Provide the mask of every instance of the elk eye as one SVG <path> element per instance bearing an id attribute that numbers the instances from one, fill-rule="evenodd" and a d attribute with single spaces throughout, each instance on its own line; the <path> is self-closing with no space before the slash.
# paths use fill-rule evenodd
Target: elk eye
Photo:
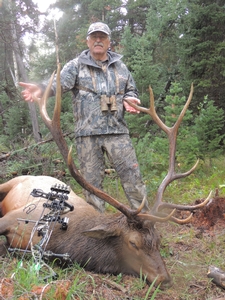
<path id="1" fill-rule="evenodd" d="M 138 250 L 138 248 L 136 244 L 134 242 L 130 241 L 130 245 L 134 248 Z"/>

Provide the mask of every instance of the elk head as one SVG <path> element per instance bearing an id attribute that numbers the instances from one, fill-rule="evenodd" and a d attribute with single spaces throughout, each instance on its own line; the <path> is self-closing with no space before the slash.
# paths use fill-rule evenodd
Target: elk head
<path id="1" fill-rule="evenodd" d="M 158 276 L 156 284 L 162 283 L 166 284 L 170 284 L 171 280 L 159 252 L 157 239 L 154 224 L 157 222 L 173 221 L 179 224 L 184 224 L 190 221 L 191 215 L 186 219 L 179 219 L 173 216 L 176 210 L 185 210 L 192 211 L 203 206 L 208 202 L 210 195 L 203 203 L 192 206 L 178 205 L 170 203 L 164 203 L 162 199 L 166 188 L 173 180 L 187 176 L 193 172 L 196 167 L 198 162 L 186 173 L 177 174 L 175 171 L 175 162 L 176 140 L 179 126 L 191 100 L 193 92 L 193 85 L 188 99 L 178 119 L 173 127 L 167 127 L 160 119 L 156 113 L 154 106 L 154 95 L 150 87 L 150 108 L 148 109 L 135 105 L 126 99 L 127 102 L 136 109 L 149 114 L 160 128 L 165 131 L 169 138 L 170 152 L 169 170 L 165 178 L 161 184 L 158 190 L 155 203 L 151 211 L 145 213 L 141 212 L 144 205 L 145 199 L 143 199 L 142 203 L 138 209 L 134 210 L 121 203 L 103 191 L 98 189 L 87 182 L 80 174 L 72 159 L 71 148 L 69 150 L 63 136 L 60 126 L 61 96 L 60 73 L 60 65 L 58 65 L 56 80 L 56 103 L 52 119 L 49 118 L 46 108 L 46 104 L 51 87 L 55 74 L 53 73 L 47 88 L 42 98 L 35 100 L 39 105 L 41 115 L 44 122 L 50 131 L 73 177 L 82 187 L 111 205 L 121 212 L 126 218 L 127 225 L 131 228 L 132 233 L 129 235 L 127 243 L 125 243 L 126 253 L 137 251 L 137 257 L 142 257 L 142 266 L 144 266 L 144 262 L 148 261 L 148 258 L 152 255 L 155 263 L 151 268 L 152 275 L 147 271 L 149 281 L 153 281 L 156 276 Z M 171 209 L 171 213 L 166 214 L 161 211 L 166 208 Z M 152 248 L 157 248 L 155 254 L 151 253 Z M 143 232 L 141 240 L 138 235 L 138 232 Z M 92 233 L 88 232 L 88 235 L 97 234 L 94 230 Z M 152 238 L 148 238 L 151 234 Z M 136 263 L 135 261 L 130 263 Z"/>

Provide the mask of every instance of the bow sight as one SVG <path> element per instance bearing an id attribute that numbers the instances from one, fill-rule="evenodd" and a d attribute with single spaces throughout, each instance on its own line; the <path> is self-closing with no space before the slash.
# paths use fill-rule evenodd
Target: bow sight
<path id="1" fill-rule="evenodd" d="M 55 185 L 51 187 L 51 192 L 47 193 L 45 193 L 41 190 L 37 189 L 34 189 L 30 194 L 34 197 L 40 197 L 49 200 L 48 202 L 43 204 L 43 208 L 47 208 L 51 211 L 47 214 L 45 215 L 40 219 L 46 222 L 57 222 L 62 224 L 61 229 L 66 230 L 68 226 L 69 218 L 67 217 L 61 218 L 58 213 L 63 214 L 69 211 L 73 211 L 74 207 L 65 201 L 68 200 L 68 196 L 67 196 L 70 192 L 70 188 L 67 186 L 62 185 L 58 184 L 59 185 L 55 184 Z"/>

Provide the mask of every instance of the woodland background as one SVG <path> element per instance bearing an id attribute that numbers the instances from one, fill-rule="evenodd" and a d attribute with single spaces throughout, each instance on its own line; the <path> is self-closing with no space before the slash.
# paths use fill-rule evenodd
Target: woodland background
<path id="1" fill-rule="evenodd" d="M 44 174 L 56 176 L 67 175 L 66 169 L 48 131 L 41 120 L 34 103 L 27 104 L 21 97 L 21 88 L 17 85 L 19 81 L 40 83 L 47 80 L 56 68 L 56 45 L 59 50 L 59 58 L 62 65 L 75 57 L 86 48 L 86 33 L 90 23 L 97 21 L 105 21 L 112 30 L 112 50 L 121 53 L 124 61 L 134 76 L 143 106 L 149 107 L 149 84 L 154 90 L 156 111 L 167 125 L 172 125 L 180 112 L 189 93 L 191 83 L 194 82 L 194 96 L 181 128 L 177 148 L 177 166 L 181 169 L 187 168 L 200 158 L 200 165 L 207 163 L 211 168 L 213 159 L 223 157 L 225 147 L 224 143 L 225 121 L 224 117 L 225 105 L 225 0 L 212 1 L 208 0 L 117 0 L 113 1 L 103 0 L 58 0 L 44 13 L 39 11 L 37 5 L 31 0 L 0 0 L 0 159 L 3 163 L 0 173 L 1 179 L 23 174 Z M 135 146 L 144 178 L 149 189 L 154 189 L 166 173 L 168 162 L 168 142 L 164 135 L 151 120 L 149 116 L 141 113 L 140 115 L 126 115 L 132 139 Z M 69 144 L 74 144 L 74 127 L 71 96 L 68 92 L 63 98 L 61 121 L 63 130 L 67 137 Z M 54 99 L 49 99 L 48 108 L 50 116 L 53 109 Z"/>
<path id="2" fill-rule="evenodd" d="M 22 174 L 49 175 L 59 178 L 72 187 L 77 194 L 82 194 L 82 190 L 72 179 L 48 130 L 44 125 L 35 104 L 25 102 L 21 97 L 20 81 L 39 83 L 48 79 L 57 66 L 56 50 L 58 46 L 60 63 L 63 65 L 86 48 L 86 33 L 90 23 L 97 21 L 105 21 L 112 30 L 112 50 L 119 52 L 132 73 L 139 89 L 142 106 L 149 107 L 149 84 L 154 89 L 156 112 L 167 125 L 172 126 L 180 112 L 188 96 L 192 81 L 194 85 L 194 93 L 192 101 L 179 130 L 176 157 L 176 171 L 187 171 L 199 159 L 198 168 L 189 177 L 171 182 L 164 195 L 164 200 L 181 204 L 194 203 L 196 199 L 204 199 L 212 189 L 217 210 L 208 211 L 203 223 L 198 215 L 194 219 L 201 223 L 199 228 L 195 223 L 182 226 L 174 224 L 158 224 L 162 238 L 161 253 L 174 280 L 174 287 L 155 296 L 142 279 L 119 275 L 115 277 L 108 275 L 86 273 L 78 267 L 57 271 L 60 275 L 59 280 L 52 282 L 52 291 L 47 291 L 41 283 L 41 299 L 127 299 L 138 300 L 143 299 L 178 300 L 214 300 L 224 296 L 224 290 L 212 283 L 207 276 L 208 266 L 213 265 L 225 270 L 224 255 L 225 212 L 224 199 L 218 200 L 218 194 L 223 193 L 225 185 L 225 117 L 225 0 L 93 0 L 57 0 L 45 13 L 41 12 L 32 0 L 0 0 L 0 183 Z M 144 180 L 148 190 L 148 201 L 152 202 L 157 189 L 168 169 L 168 144 L 167 137 L 153 122 L 148 115 L 141 113 L 137 115 L 125 115 L 138 158 Z M 3 291 L 4 283 L 1 278 L 1 293 L 8 299 L 31 299 L 40 289 L 38 279 L 25 269 L 20 272 L 12 284 L 11 276 L 18 268 L 18 260 L 4 259 L 0 261 L 1 277 L 5 279 L 5 295 Z M 74 121 L 72 111 L 71 94 L 63 94 L 61 121 L 61 125 L 69 146 L 74 144 Z M 120 201 L 127 201 L 115 173 L 108 173 L 104 183 L 104 189 Z M 48 100 L 48 111 L 51 116 L 54 106 L 54 97 Z M 212 220 L 214 222 L 204 230 L 203 225 Z M 113 212 L 112 208 L 107 207 L 108 212 Z M 74 149 L 73 156 L 76 162 L 76 154 Z M 107 162 L 107 168 L 113 167 Z M 213 220 L 219 215 L 218 221 Z M 48 292 L 44 298 L 44 291 Z"/>

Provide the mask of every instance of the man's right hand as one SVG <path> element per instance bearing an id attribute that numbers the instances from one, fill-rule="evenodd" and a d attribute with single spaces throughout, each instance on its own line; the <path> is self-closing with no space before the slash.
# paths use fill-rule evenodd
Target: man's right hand
<path id="1" fill-rule="evenodd" d="M 25 101 L 28 101 L 33 102 L 36 98 L 40 98 L 42 95 L 42 91 L 40 87 L 34 84 L 27 83 L 21 82 L 19 82 L 19 85 L 25 89 L 21 92 L 21 94 Z"/>

